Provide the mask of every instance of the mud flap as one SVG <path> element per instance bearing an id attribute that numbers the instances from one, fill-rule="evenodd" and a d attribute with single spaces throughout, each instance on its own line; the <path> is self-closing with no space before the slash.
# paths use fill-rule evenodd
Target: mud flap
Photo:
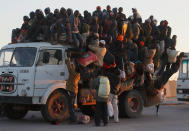
<path id="1" fill-rule="evenodd" d="M 156 96 L 146 96 L 146 99 L 144 101 L 144 107 L 155 106 L 161 103 L 161 97 L 158 93 Z"/>

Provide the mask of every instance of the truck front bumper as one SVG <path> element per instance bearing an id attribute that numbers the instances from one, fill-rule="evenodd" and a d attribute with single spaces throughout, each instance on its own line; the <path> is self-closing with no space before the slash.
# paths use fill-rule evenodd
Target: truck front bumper
<path id="1" fill-rule="evenodd" d="M 28 97 L 16 96 L 0 96 L 0 103 L 3 104 L 32 104 L 32 97 Z"/>

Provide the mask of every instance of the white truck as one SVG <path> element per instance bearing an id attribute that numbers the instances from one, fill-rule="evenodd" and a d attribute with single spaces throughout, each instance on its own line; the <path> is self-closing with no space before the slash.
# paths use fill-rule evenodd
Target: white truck
<path id="1" fill-rule="evenodd" d="M 179 71 L 179 75 L 177 81 L 177 99 L 180 101 L 189 101 L 189 53 L 185 53 L 185 57 L 183 59 L 181 67 Z"/>
<path id="2" fill-rule="evenodd" d="M 50 121 L 58 119 L 59 120 L 64 120 L 69 117 L 68 102 L 68 93 L 65 88 L 68 77 L 69 76 L 66 64 L 65 63 L 65 51 L 69 46 L 57 45 L 53 45 L 49 43 L 43 42 L 37 42 L 35 43 L 24 43 L 10 44 L 3 47 L 0 52 L 0 104 L 9 119 L 20 119 L 24 117 L 29 110 L 41 111 L 42 115 L 46 121 Z M 141 113 L 143 109 L 143 106 L 150 106 L 158 104 L 160 101 L 159 96 L 152 97 L 144 96 L 141 90 L 131 87 L 124 91 L 119 97 L 119 105 L 120 115 L 130 117 L 138 117 Z M 95 104 L 94 97 L 87 87 L 82 89 L 82 86 L 79 86 L 78 100 L 79 106 L 83 112 L 88 113 L 92 110 L 94 110 Z M 79 84 L 82 85 L 82 80 Z"/>

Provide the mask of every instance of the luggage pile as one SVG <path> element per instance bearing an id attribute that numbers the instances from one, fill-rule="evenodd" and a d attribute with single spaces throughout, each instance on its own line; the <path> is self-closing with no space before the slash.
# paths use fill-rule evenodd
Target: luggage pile
<path id="1" fill-rule="evenodd" d="M 65 9 L 63 6 L 60 10 L 55 8 L 53 14 L 48 6 L 44 11 L 38 9 L 34 12 L 30 12 L 29 17 L 24 15 L 23 20 L 22 28 L 13 29 L 12 34 L 12 43 L 25 42 L 31 42 L 46 41 L 55 44 L 63 44 L 61 45 L 69 44 L 72 48 L 68 49 L 67 52 L 75 63 L 78 72 L 80 72 L 82 81 L 86 86 L 90 80 L 96 77 L 99 71 L 104 70 L 109 79 L 116 80 L 117 82 L 110 82 L 111 87 L 117 85 L 121 82 L 121 88 L 126 89 L 132 89 L 129 87 L 142 87 L 144 83 L 150 77 L 146 77 L 146 74 L 153 76 L 155 73 L 155 77 L 161 76 L 166 67 L 170 67 L 169 65 L 175 62 L 178 53 L 175 48 L 177 36 L 175 35 L 171 36 L 171 28 L 169 25 L 167 20 L 162 20 L 159 25 L 153 15 L 152 15 L 143 22 L 142 18 L 136 8 L 132 8 L 132 15 L 128 17 L 123 13 L 123 8 L 121 7 L 112 9 L 108 4 L 107 8 L 102 10 L 99 5 L 93 13 L 84 10 L 83 16 L 78 10 L 73 11 L 71 8 Z M 119 89 L 115 89 L 116 93 L 119 94 Z"/>

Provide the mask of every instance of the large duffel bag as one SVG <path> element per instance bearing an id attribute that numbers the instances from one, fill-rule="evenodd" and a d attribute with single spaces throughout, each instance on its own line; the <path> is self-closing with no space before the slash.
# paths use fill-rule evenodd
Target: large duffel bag
<path id="1" fill-rule="evenodd" d="M 77 118 L 77 122 L 80 124 L 86 124 L 90 122 L 90 116 L 82 114 L 83 113 L 80 113 L 76 114 Z"/>
<path id="2" fill-rule="evenodd" d="M 81 56 L 81 57 L 77 59 L 77 62 L 81 65 L 85 67 L 88 65 L 97 61 L 97 57 L 93 52 L 89 51 L 85 53 Z"/>

